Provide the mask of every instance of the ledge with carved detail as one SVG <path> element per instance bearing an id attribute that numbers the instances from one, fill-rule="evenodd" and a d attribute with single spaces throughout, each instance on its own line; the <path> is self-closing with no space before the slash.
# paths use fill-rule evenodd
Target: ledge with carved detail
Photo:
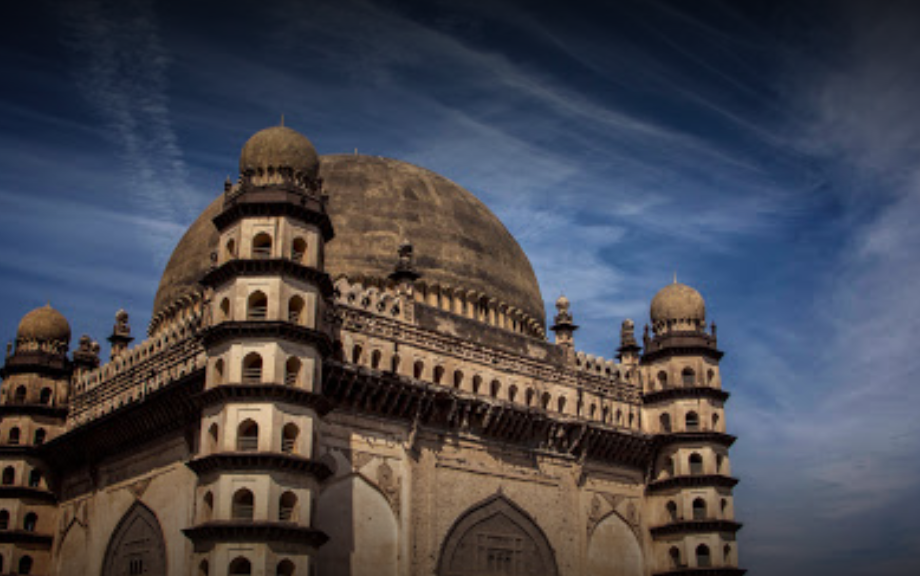
<path id="1" fill-rule="evenodd" d="M 684 568 L 678 568 L 667 571 L 654 573 L 653 576 L 743 576 L 748 570 L 735 567 L 688 567 Z"/>
<path id="2" fill-rule="evenodd" d="M 325 204 L 321 196 L 309 196 L 291 190 L 281 185 L 268 185 L 250 188 L 245 187 L 232 196 L 225 197 L 224 208 L 218 215 L 213 218 L 213 222 L 219 231 L 246 217 L 278 217 L 285 216 L 295 218 L 303 222 L 316 225 L 320 230 L 326 243 L 334 237 L 333 226 L 325 208 Z"/>
<path id="3" fill-rule="evenodd" d="M 0 485 L 0 499 L 15 499 L 35 501 L 39 501 L 47 503 L 57 503 L 57 498 L 54 493 L 46 489 L 28 486 Z"/>
<path id="4" fill-rule="evenodd" d="M 329 298 L 333 296 L 334 287 L 328 274 L 315 268 L 303 265 L 290 259 L 278 258 L 268 259 L 233 259 L 208 272 L 200 282 L 207 286 L 218 286 L 236 277 L 269 276 L 285 276 L 310 282 L 317 286 L 325 297 Z"/>
<path id="5" fill-rule="evenodd" d="M 185 463 L 191 469 L 199 476 L 216 471 L 243 470 L 276 470 L 297 472 L 310 475 L 321 482 L 332 475 L 332 470 L 324 463 L 314 460 L 286 453 L 260 452 L 224 452 L 201 457 Z"/>
<path id="6" fill-rule="evenodd" d="M 673 432 L 656 436 L 656 441 L 661 447 L 677 443 L 711 443 L 720 445 L 727 448 L 732 446 L 737 438 L 732 435 L 724 433 L 712 431 L 705 431 L 691 432 Z"/>
<path id="7" fill-rule="evenodd" d="M 664 358 L 675 356 L 699 356 L 719 361 L 725 354 L 717 348 L 717 341 L 714 336 L 701 332 L 671 332 L 666 334 L 657 336 L 648 341 L 640 361 L 645 364 Z"/>
<path id="8" fill-rule="evenodd" d="M 544 410 L 464 392 L 442 385 L 430 383 L 399 375 L 327 360 L 324 372 L 324 394 L 336 403 L 336 409 L 353 410 L 392 419 L 414 422 L 437 429 L 459 430 L 523 446 L 531 450 L 544 450 L 564 455 L 607 461 L 644 469 L 652 458 L 654 447 L 653 438 L 640 432 L 617 428 L 597 422 L 563 416 Z"/>
<path id="9" fill-rule="evenodd" d="M 697 399 L 706 398 L 723 402 L 727 401 L 730 395 L 729 393 L 717 388 L 698 386 L 692 387 L 676 387 L 648 393 L 642 396 L 643 404 L 650 405 L 658 403 L 684 399 Z"/>
<path id="10" fill-rule="evenodd" d="M 33 403 L 12 403 L 8 404 L 0 405 L 0 417 L 11 415 L 20 415 L 41 416 L 64 419 L 68 415 L 69 409 L 65 406 L 52 406 L 47 404 Z"/>
<path id="11" fill-rule="evenodd" d="M 189 528 L 183 529 L 183 533 L 197 545 L 221 542 L 257 542 L 299 544 L 315 548 L 321 546 L 328 540 L 328 536 L 320 530 L 295 524 L 291 522 L 278 522 L 239 520 L 229 521 L 211 521 Z"/>
<path id="12" fill-rule="evenodd" d="M 264 384 L 219 384 L 200 393 L 196 398 L 197 404 L 202 407 L 222 402 L 251 402 L 255 400 L 275 400 L 312 408 L 321 416 L 327 414 L 333 407 L 333 403 L 325 396 L 296 387 L 276 384 L 268 383 Z"/>
<path id="13" fill-rule="evenodd" d="M 682 475 L 666 479 L 652 482 L 646 487 L 646 492 L 650 494 L 665 491 L 676 488 L 718 487 L 731 488 L 738 484 L 738 479 L 732 477 L 721 475 Z"/>
<path id="14" fill-rule="evenodd" d="M 723 533 L 729 532 L 734 533 L 738 531 L 742 528 L 742 524 L 731 520 L 715 519 L 706 519 L 702 520 L 685 520 L 673 522 L 664 525 L 650 528 L 650 532 L 653 538 L 678 534 L 693 534 L 718 532 Z"/>
<path id="15" fill-rule="evenodd" d="M 325 333 L 306 327 L 283 321 L 237 321 L 221 322 L 210 327 L 204 331 L 202 342 L 207 348 L 224 342 L 231 339 L 245 338 L 250 339 L 260 338 L 283 339 L 296 342 L 308 343 L 317 347 L 321 355 L 328 356 L 332 350 L 331 338 Z"/>
<path id="16" fill-rule="evenodd" d="M 42 548 L 50 549 L 53 542 L 53 536 L 49 534 L 45 534 L 19 529 L 14 530 L 0 530 L 0 543 L 26 544 Z"/>
<path id="17" fill-rule="evenodd" d="M 14 354 L 6 357 L 5 364 L 0 370 L 0 378 L 5 379 L 11 375 L 21 373 L 36 373 L 60 377 L 70 376 L 72 369 L 72 365 L 65 355 L 52 353 L 40 350 L 18 351 Z"/>

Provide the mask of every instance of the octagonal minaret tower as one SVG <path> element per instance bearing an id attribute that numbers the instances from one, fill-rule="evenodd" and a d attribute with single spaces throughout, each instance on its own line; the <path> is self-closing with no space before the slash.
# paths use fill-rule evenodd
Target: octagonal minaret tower
<path id="1" fill-rule="evenodd" d="M 315 420 L 325 412 L 321 391 L 323 360 L 331 351 L 329 331 L 324 319 L 334 289 L 324 269 L 324 244 L 334 236 L 318 174 L 319 159 L 309 139 L 289 128 L 278 126 L 257 132 L 244 146 L 240 160 L 240 178 L 237 185 L 226 184 L 222 210 L 213 220 L 220 236 L 218 253 L 212 255 L 213 268 L 203 281 L 210 294 L 210 325 L 204 336 L 208 364 L 200 431 L 200 455 L 189 464 L 199 477 L 196 524 L 185 533 L 195 543 L 196 567 L 210 573 L 297 574 L 312 573 L 312 556 L 327 537 L 311 526 L 312 504 L 317 487 L 330 473 L 329 469 L 313 459 Z"/>
<path id="2" fill-rule="evenodd" d="M 6 562 L 3 572 L 48 574 L 51 567 L 51 554 L 57 519 L 56 498 L 48 483 L 47 464 L 40 455 L 41 446 L 64 431 L 73 365 L 67 356 L 71 334 L 69 323 L 61 313 L 48 305 L 29 312 L 21 321 L 16 334 L 15 351 L 8 349 L 5 364 L 0 371 L 3 382 L 0 392 L 0 554 Z"/>
<path id="3" fill-rule="evenodd" d="M 658 292 L 651 304 L 652 337 L 645 328 L 643 353 L 640 360 L 643 377 L 643 425 L 646 432 L 656 435 L 657 454 L 650 473 L 647 496 L 653 546 L 653 574 L 660 576 L 686 573 L 734 576 L 744 573 L 738 567 L 735 535 L 742 525 L 735 522 L 732 489 L 737 482 L 731 475 L 728 452 L 735 438 L 725 432 L 724 405 L 729 395 L 722 390 L 719 362 L 723 354 L 717 347 L 715 325 L 707 333 L 705 303 L 698 291 L 676 281 Z"/>

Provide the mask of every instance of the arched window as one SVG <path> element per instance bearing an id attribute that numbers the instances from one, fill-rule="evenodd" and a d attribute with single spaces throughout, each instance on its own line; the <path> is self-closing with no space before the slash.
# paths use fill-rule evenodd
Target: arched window
<path id="1" fill-rule="evenodd" d="M 30 511 L 25 517 L 23 523 L 23 529 L 28 532 L 34 532 L 36 528 L 37 520 L 38 519 L 36 514 Z"/>
<path id="2" fill-rule="evenodd" d="M 16 445 L 20 444 L 20 437 L 21 433 L 19 427 L 14 427 L 10 429 L 8 443 L 12 445 Z"/>
<path id="3" fill-rule="evenodd" d="M 551 395 L 547 392 L 545 392 L 541 397 L 541 405 L 544 410 L 548 410 L 549 405 L 551 401 Z"/>
<path id="4" fill-rule="evenodd" d="M 433 382 L 436 384 L 441 384 L 445 371 L 442 366 L 436 366 L 433 373 Z"/>
<path id="5" fill-rule="evenodd" d="M 50 405 L 52 398 L 52 389 L 48 387 L 44 387 L 40 392 L 40 403 L 44 405 Z"/>
<path id="6" fill-rule="evenodd" d="M 287 361 L 285 367 L 285 378 L 284 383 L 288 386 L 296 386 L 300 378 L 300 376 L 302 365 L 301 361 L 295 357 L 290 357 Z"/>
<path id="7" fill-rule="evenodd" d="M 727 499 L 723 498 L 722 498 L 720 502 L 720 510 L 723 517 L 725 517 L 728 505 L 728 503 Z"/>
<path id="8" fill-rule="evenodd" d="M 610 410 L 608 406 L 604 406 L 602 409 L 602 422 L 606 424 L 608 423 Z"/>
<path id="9" fill-rule="evenodd" d="M 247 419 L 238 427 L 237 448 L 238 451 L 254 451 L 258 449 L 258 443 L 259 427 L 254 421 Z"/>
<path id="10" fill-rule="evenodd" d="M 296 295 L 289 300 L 288 307 L 288 321 L 295 324 L 301 324 L 304 319 L 305 300 L 300 296 Z"/>
<path id="11" fill-rule="evenodd" d="M 398 354 L 394 354 L 391 359 L 391 372 L 398 373 L 400 366 L 400 358 Z"/>
<path id="12" fill-rule="evenodd" d="M 303 263 L 307 247 L 306 241 L 302 237 L 298 237 L 293 240 L 291 254 L 291 260 L 298 263 Z"/>
<path id="13" fill-rule="evenodd" d="M 453 381 L 454 388 L 459 389 L 461 386 L 463 381 L 464 375 L 462 371 L 458 370 L 454 372 Z"/>
<path id="14" fill-rule="evenodd" d="M 232 509 L 231 513 L 234 520 L 253 520 L 254 512 L 254 498 L 253 493 L 249 490 L 244 488 L 239 490 L 234 494 L 232 502 Z"/>
<path id="15" fill-rule="evenodd" d="M 671 457 L 665 459 L 664 469 L 668 477 L 674 477 L 675 473 L 674 459 Z"/>
<path id="16" fill-rule="evenodd" d="M 198 576 L 209 576 L 209 564 L 207 560 L 202 560 L 199 566 L 198 572 Z"/>
<path id="17" fill-rule="evenodd" d="M 689 456 L 690 471 L 691 475 L 703 475 L 703 462 L 702 457 L 699 453 L 694 453 Z"/>
<path id="18" fill-rule="evenodd" d="M 352 358 L 351 360 L 353 364 L 357 364 L 361 363 L 363 352 L 363 348 L 359 345 L 355 345 L 352 350 Z"/>
<path id="19" fill-rule="evenodd" d="M 714 370 L 710 369 L 707 373 L 707 383 L 712 383 L 715 375 Z"/>
<path id="20" fill-rule="evenodd" d="M 702 520 L 706 519 L 706 515 L 707 507 L 705 502 L 702 498 L 698 498 L 693 501 L 693 520 Z"/>
<path id="21" fill-rule="evenodd" d="M 659 371 L 657 375 L 657 379 L 660 387 L 662 388 L 666 388 L 667 386 L 667 373 L 663 371 Z"/>
<path id="22" fill-rule="evenodd" d="M 668 501 L 666 506 L 668 517 L 671 522 L 678 522 L 677 506 L 674 501 Z"/>
<path id="23" fill-rule="evenodd" d="M 672 568 L 678 568 L 682 567 L 681 565 L 680 552 L 677 547 L 671 547 L 669 551 L 669 555 Z"/>
<path id="24" fill-rule="evenodd" d="M 371 367 L 374 369 L 379 369 L 382 361 L 382 354 L 380 350 L 374 350 L 371 357 Z"/>
<path id="25" fill-rule="evenodd" d="M 289 560 L 285 559 L 280 562 L 277 566 L 276 571 L 276 576 L 293 576 L 295 568 L 294 564 Z"/>
<path id="26" fill-rule="evenodd" d="M 710 552 L 708 546 L 701 544 L 696 549 L 697 567 L 710 567 L 711 563 Z"/>
<path id="27" fill-rule="evenodd" d="M 557 401 L 557 404 L 558 412 L 563 413 L 566 405 L 566 399 L 564 396 L 560 396 Z"/>
<path id="28" fill-rule="evenodd" d="M 591 419 L 595 419 L 597 408 L 596 404 L 592 403 L 589 408 L 589 418 Z"/>
<path id="29" fill-rule="evenodd" d="M 725 564 L 732 564 L 731 555 L 732 550 L 730 545 L 726 544 L 723 549 L 723 560 Z"/>
<path id="30" fill-rule="evenodd" d="M 416 379 L 421 379 L 423 374 L 424 368 L 424 363 L 420 360 L 415 362 L 413 369 L 413 377 Z"/>
<path id="31" fill-rule="evenodd" d="M 492 380 L 490 387 L 490 397 L 497 398 L 499 394 L 501 387 L 501 383 L 497 380 Z"/>
<path id="32" fill-rule="evenodd" d="M 720 454 L 716 454 L 716 472 L 721 474 L 722 470 L 724 457 Z"/>
<path id="33" fill-rule="evenodd" d="M 268 302 L 267 297 L 262 291 L 255 291 L 248 297 L 247 306 L 247 320 L 254 321 L 265 320 L 267 317 Z"/>
<path id="34" fill-rule="evenodd" d="M 283 493 L 279 502 L 279 521 L 285 522 L 292 521 L 296 521 L 295 514 L 298 499 L 293 492 L 288 491 Z"/>
<path id="35" fill-rule="evenodd" d="M 528 388 L 525 393 L 525 403 L 528 407 L 532 405 L 535 394 L 535 392 L 532 388 Z"/>
<path id="36" fill-rule="evenodd" d="M 18 573 L 21 575 L 30 575 L 32 570 L 33 565 L 33 561 L 31 557 L 27 555 L 20 558 L 19 565 Z"/>
<path id="37" fill-rule="evenodd" d="M 268 234 L 263 232 L 258 234 L 253 238 L 252 245 L 252 259 L 269 259 L 272 255 L 272 237 Z"/>
<path id="38" fill-rule="evenodd" d="M 15 478 L 15 470 L 12 466 L 8 466 L 3 470 L 2 479 L 2 485 L 13 485 Z"/>
<path id="39" fill-rule="evenodd" d="M 252 569 L 250 561 L 241 557 L 233 560 L 230 565 L 228 572 L 230 576 L 251 576 L 252 572 Z"/>
<path id="40" fill-rule="evenodd" d="M 25 386 L 19 386 L 15 392 L 14 399 L 14 403 L 21 404 L 25 403 L 26 399 L 26 394 L 27 392 Z"/>
<path id="41" fill-rule="evenodd" d="M 480 392 L 482 384 L 482 379 L 481 377 L 477 375 L 478 376 L 474 376 L 472 384 L 473 392 L 478 394 Z"/>
<path id="42" fill-rule="evenodd" d="M 224 360 L 221 358 L 216 360 L 214 367 L 214 384 L 220 384 L 224 383 L 225 373 L 224 365 L 225 366 Z"/>
<path id="43" fill-rule="evenodd" d="M 40 428 L 35 431 L 33 438 L 33 445 L 41 445 L 45 442 L 46 436 L 46 432 L 44 428 Z"/>
<path id="44" fill-rule="evenodd" d="M 209 491 L 203 496 L 203 504 L 202 511 L 203 521 L 209 521 L 213 516 L 214 498 L 212 493 Z"/>
<path id="45" fill-rule="evenodd" d="M 668 433 L 672 432 L 670 415 L 666 413 L 661 414 L 659 419 L 660 421 L 660 427 L 662 432 Z"/>
<path id="46" fill-rule="evenodd" d="M 296 444 L 299 434 L 299 429 L 294 423 L 288 423 L 283 427 L 282 432 L 281 444 L 282 452 L 289 454 L 296 452 Z"/>
<path id="47" fill-rule="evenodd" d="M 225 298 L 221 301 L 220 308 L 220 317 L 222 321 L 228 321 L 232 319 L 231 312 L 231 306 L 229 298 Z"/>
<path id="48" fill-rule="evenodd" d="M 7 530 L 9 527 L 10 513 L 6 510 L 0 510 L 0 530 Z"/>
<path id="49" fill-rule="evenodd" d="M 254 352 L 247 355 L 243 361 L 243 384 L 259 384 L 262 380 L 262 368 L 263 364 L 262 357 L 257 353 Z"/>
<path id="50" fill-rule="evenodd" d="M 699 417 L 697 413 L 691 411 L 686 414 L 685 420 L 686 430 L 689 431 L 694 432 L 699 430 Z"/>
<path id="51" fill-rule="evenodd" d="M 225 257 L 228 259 L 232 259 L 236 257 L 236 251 L 235 240 L 231 238 L 226 242 L 225 247 Z"/>
<path id="52" fill-rule="evenodd" d="M 719 430 L 719 426 L 720 420 L 719 415 L 714 413 L 712 416 L 712 429 L 713 431 L 717 431 Z"/>
<path id="53" fill-rule="evenodd" d="M 209 427 L 208 437 L 210 449 L 211 452 L 217 451 L 218 447 L 218 432 L 219 430 L 218 425 L 215 423 Z"/>
<path id="54" fill-rule="evenodd" d="M 41 482 L 42 478 L 42 474 L 40 470 L 34 469 L 30 472 L 28 484 L 30 488 L 31 487 L 36 488 L 40 487 Z"/>
<path id="55" fill-rule="evenodd" d="M 518 389 L 515 385 L 511 385 L 508 390 L 508 400 L 514 403 Z"/>
<path id="56" fill-rule="evenodd" d="M 687 387 L 691 387 L 695 385 L 695 372 L 690 368 L 688 367 L 683 369 L 682 374 L 682 380 L 683 386 Z"/>

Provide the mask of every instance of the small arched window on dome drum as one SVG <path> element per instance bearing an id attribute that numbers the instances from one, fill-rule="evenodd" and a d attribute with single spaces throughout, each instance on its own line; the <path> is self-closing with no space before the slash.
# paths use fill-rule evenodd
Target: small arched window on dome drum
<path id="1" fill-rule="evenodd" d="M 258 451 L 259 429 L 258 424 L 251 419 L 247 419 L 238 427 L 237 444 L 237 451 Z"/>
<path id="2" fill-rule="evenodd" d="M 26 398 L 27 392 L 25 386 L 20 386 L 15 390 L 14 399 L 14 403 L 19 404 L 23 404 L 26 402 Z"/>
<path id="3" fill-rule="evenodd" d="M 38 518 L 35 513 L 29 512 L 25 517 L 23 523 L 23 529 L 27 532 L 34 532 L 36 528 Z"/>
<path id="4" fill-rule="evenodd" d="M 9 527 L 10 515 L 9 511 L 5 510 L 0 510 L 0 530 L 7 530 Z"/>
<path id="5" fill-rule="evenodd" d="M 682 374 L 682 383 L 684 387 L 693 387 L 695 384 L 695 372 L 690 368 L 688 367 L 683 369 Z"/>
<path id="6" fill-rule="evenodd" d="M 16 445 L 20 444 L 21 431 L 18 427 L 14 427 L 10 429 L 8 440 L 9 445 Z"/>
<path id="7" fill-rule="evenodd" d="M 291 254 L 291 260 L 297 263 L 303 264 L 305 263 L 304 258 L 307 248 L 307 242 L 301 237 L 297 237 L 293 240 Z"/>
<path id="8" fill-rule="evenodd" d="M 693 520 L 706 520 L 706 515 L 707 509 L 705 501 L 701 498 L 698 498 L 693 501 Z"/>
<path id="9" fill-rule="evenodd" d="M 667 373 L 663 371 L 659 371 L 657 375 L 658 384 L 661 389 L 667 388 Z"/>
<path id="10" fill-rule="evenodd" d="M 696 549 L 697 567 L 711 567 L 711 559 L 709 547 L 704 544 L 700 544 Z"/>
<path id="11" fill-rule="evenodd" d="M 251 576 L 252 572 L 252 569 L 250 561 L 244 558 L 240 557 L 233 560 L 230 564 L 228 572 L 230 576 Z"/>
<path id="12" fill-rule="evenodd" d="M 424 363 L 420 360 L 415 362 L 413 369 L 413 377 L 416 379 L 421 379 L 423 375 L 424 369 Z"/>
<path id="13" fill-rule="evenodd" d="M 267 319 L 268 301 L 267 297 L 262 291 L 255 291 L 248 297 L 247 304 L 247 320 L 254 321 L 259 321 Z"/>
<path id="14" fill-rule="evenodd" d="M 376 370 L 380 369 L 380 367 L 382 360 L 382 354 L 380 350 L 374 350 L 371 357 L 371 368 Z"/>
<path id="15" fill-rule="evenodd" d="M 669 555 L 672 568 L 681 568 L 682 566 L 680 556 L 680 550 L 676 547 L 671 547 L 669 551 Z"/>
<path id="16" fill-rule="evenodd" d="M 670 433 L 672 430 L 670 415 L 666 413 L 662 413 L 659 418 L 661 431 L 665 433 Z"/>
<path id="17" fill-rule="evenodd" d="M 268 234 L 263 232 L 258 234 L 253 238 L 252 245 L 252 259 L 270 259 L 272 255 L 272 237 Z"/>
<path id="18" fill-rule="evenodd" d="M 262 358 L 258 353 L 253 352 L 247 355 L 243 361 L 243 377 L 242 379 L 244 384 L 260 384 L 262 380 L 262 369 L 263 365 Z"/>
<path id="19" fill-rule="evenodd" d="M 441 384 L 442 382 L 443 376 L 445 372 L 444 368 L 441 366 L 436 366 L 433 373 L 433 382 L 436 384 Z"/>
<path id="20" fill-rule="evenodd" d="M 41 389 L 40 396 L 40 403 L 44 405 L 50 405 L 52 400 L 52 388 L 46 387 Z"/>
<path id="21" fill-rule="evenodd" d="M 46 432 L 44 428 L 40 428 L 35 431 L 33 439 L 33 444 L 37 446 L 44 444 L 46 437 Z"/>
<path id="22" fill-rule="evenodd" d="M 229 298 L 224 298 L 220 304 L 220 317 L 221 321 L 229 321 L 232 319 L 231 312 L 231 306 Z"/>
<path id="23" fill-rule="evenodd" d="M 289 560 L 285 559 L 280 562 L 277 566 L 276 571 L 276 576 L 293 576 L 295 572 L 295 567 L 293 563 Z"/>
<path id="24" fill-rule="evenodd" d="M 244 488 L 237 491 L 233 494 L 231 515 L 233 520 L 253 520 L 254 516 L 254 498 L 253 493 L 249 490 Z"/>
<path id="25" fill-rule="evenodd" d="M 278 521 L 285 522 L 296 521 L 295 513 L 298 499 L 297 496 L 292 492 L 288 491 L 281 495 L 279 502 L 279 514 Z"/>
<path id="26" fill-rule="evenodd" d="M 42 476 L 41 471 L 37 469 L 33 469 L 30 473 L 29 479 L 28 483 L 29 487 L 35 488 L 39 488 L 41 484 Z"/>
<path id="27" fill-rule="evenodd" d="M 296 452 L 296 446 L 299 435 L 299 429 L 294 423 L 288 423 L 282 428 L 281 449 L 282 453 L 291 454 Z"/>
<path id="28" fill-rule="evenodd" d="M 462 385 L 464 376 L 463 372 L 459 370 L 454 372 L 453 380 L 454 382 L 454 389 L 460 389 Z"/>
<path id="29" fill-rule="evenodd" d="M 511 385 L 508 390 L 508 399 L 510 402 L 514 402 L 518 391 L 517 387 L 515 385 Z"/>
<path id="30" fill-rule="evenodd" d="M 699 431 L 699 415 L 695 412 L 691 411 L 686 414 L 685 420 L 686 430 L 690 432 L 694 432 Z"/>
<path id="31" fill-rule="evenodd" d="M 18 573 L 21 575 L 30 575 L 32 570 L 33 564 L 33 559 L 27 555 L 20 558 L 19 565 Z"/>
<path id="32" fill-rule="evenodd" d="M 302 324 L 304 320 L 304 313 L 305 303 L 303 297 L 296 295 L 289 300 L 288 309 L 288 321 L 294 324 Z"/>
<path id="33" fill-rule="evenodd" d="M 302 367 L 302 363 L 297 357 L 290 357 L 287 361 L 285 367 L 285 377 L 284 384 L 287 386 L 296 386 L 299 381 Z"/>
<path id="34" fill-rule="evenodd" d="M 670 522 L 678 522 L 677 504 L 673 501 L 668 501 L 666 508 L 668 514 L 668 518 Z"/>
<path id="35" fill-rule="evenodd" d="M 692 453 L 689 458 L 690 471 L 691 475 L 703 475 L 703 463 L 702 456 L 697 453 Z"/>

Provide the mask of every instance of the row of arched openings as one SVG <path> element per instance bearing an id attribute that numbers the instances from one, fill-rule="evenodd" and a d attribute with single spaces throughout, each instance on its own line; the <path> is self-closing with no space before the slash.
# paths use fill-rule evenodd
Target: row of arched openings
<path id="1" fill-rule="evenodd" d="M 692 387 L 697 385 L 697 377 L 695 372 L 691 367 L 687 367 L 682 370 L 680 375 L 681 379 L 681 384 L 685 387 Z M 665 389 L 668 385 L 668 375 L 666 371 L 662 370 L 657 373 L 657 380 L 660 387 Z M 715 377 L 715 373 L 713 369 L 709 369 L 706 374 L 706 378 L 705 383 L 710 384 L 712 383 Z"/>
<path id="2" fill-rule="evenodd" d="M 698 453 L 695 452 L 690 454 L 688 458 L 689 470 L 690 475 L 704 475 L 703 457 Z M 672 457 L 668 457 L 665 461 L 665 471 L 668 475 L 673 477 L 675 473 L 674 461 Z M 716 473 L 721 473 L 724 461 L 724 457 L 720 454 L 716 454 Z"/>
<path id="3" fill-rule="evenodd" d="M 15 480 L 16 472 L 14 466 L 8 466 L 3 469 L 2 475 L 0 475 L 0 484 L 9 486 L 15 484 Z M 40 486 L 42 478 L 42 474 L 40 470 L 36 469 L 32 469 L 29 474 L 28 481 L 28 486 L 31 487 L 36 488 Z"/>
<path id="4" fill-rule="evenodd" d="M 253 237 L 251 245 L 251 253 L 253 259 L 270 259 L 272 256 L 273 240 L 271 235 L 265 232 L 260 232 Z M 293 239 L 290 252 L 288 256 L 290 260 L 299 263 L 304 263 L 304 259 L 307 249 L 307 243 L 304 238 L 298 236 Z M 232 259 L 237 257 L 236 242 L 231 238 L 225 243 L 225 259 Z"/>
<path id="5" fill-rule="evenodd" d="M 712 562 L 710 549 L 706 544 L 701 544 L 695 548 L 696 562 L 697 567 L 712 567 Z M 676 547 L 672 547 L 669 552 L 671 560 L 672 568 L 679 568 L 684 567 L 681 557 L 680 549 Z M 731 546 L 726 544 L 723 549 L 723 560 L 727 565 L 731 560 Z"/>
<path id="6" fill-rule="evenodd" d="M 12 402 L 18 404 L 25 404 L 27 401 L 28 392 L 26 386 L 20 385 L 14 391 Z M 53 397 L 53 390 L 49 387 L 45 387 L 40 390 L 39 395 L 39 403 L 43 405 L 50 405 Z"/>
<path id="7" fill-rule="evenodd" d="M 236 451 L 257 451 L 259 446 L 259 426 L 254 420 L 246 419 L 237 427 Z M 300 428 L 294 423 L 287 423 L 282 427 L 281 432 L 280 444 L 281 452 L 289 454 L 295 453 Z M 216 452 L 219 445 L 219 428 L 217 424 L 212 424 L 209 429 L 209 440 L 212 452 Z"/>
<path id="8" fill-rule="evenodd" d="M 255 291 L 248 297 L 246 310 L 245 319 L 249 321 L 259 321 L 268 319 L 268 297 L 263 291 Z M 288 301 L 286 318 L 290 323 L 301 324 L 304 318 L 305 302 L 304 298 L 299 295 L 294 295 Z M 225 298 L 221 301 L 220 308 L 220 321 L 229 321 L 233 319 L 232 307 L 229 298 Z"/>
<path id="9" fill-rule="evenodd" d="M 228 569 L 229 576 L 249 576 L 253 574 L 251 562 L 247 559 L 242 557 L 238 557 L 231 562 Z M 289 559 L 284 559 L 277 564 L 275 572 L 275 576 L 294 576 L 295 565 Z M 203 560 L 199 566 L 199 576 L 209 576 L 209 564 L 207 560 Z"/>
<path id="10" fill-rule="evenodd" d="M 263 370 L 264 364 L 262 356 L 256 352 L 252 352 L 243 359 L 242 366 L 242 384 L 261 384 L 263 381 Z M 285 363 L 284 384 L 288 386 L 294 386 L 299 382 L 302 371 L 303 365 L 302 361 L 298 357 L 290 356 Z M 215 384 L 225 383 L 226 373 L 225 361 L 221 358 L 216 361 L 214 370 Z"/>
<path id="11" fill-rule="evenodd" d="M 28 575 L 32 574 L 33 565 L 34 563 L 32 557 L 28 555 L 25 555 L 20 558 L 16 574 L 23 575 Z M 0 555 L 0 573 L 5 573 L 5 559 L 3 555 Z"/>
<path id="12" fill-rule="evenodd" d="M 36 528 L 38 520 L 38 516 L 34 512 L 30 512 L 23 517 L 22 530 L 29 532 L 34 532 Z M 0 511 L 0 530 L 6 530 L 10 529 L 10 512 L 4 509 Z"/>
<path id="13" fill-rule="evenodd" d="M 707 504 L 705 500 L 701 498 L 695 498 L 692 504 L 692 520 L 705 520 L 709 518 L 708 513 Z M 679 517 L 677 504 L 672 499 L 665 505 L 670 522 L 677 522 L 683 520 Z M 720 502 L 720 507 L 723 518 L 727 510 L 728 504 L 727 499 L 722 498 Z"/>
<path id="14" fill-rule="evenodd" d="M 233 494 L 231 509 L 231 519 L 238 521 L 252 521 L 254 517 L 255 498 L 253 492 L 246 488 L 241 488 Z M 297 522 L 297 512 L 298 498 L 293 492 L 287 491 L 280 496 L 277 520 L 281 522 Z M 204 512 L 205 521 L 213 518 L 214 499 L 213 494 L 209 491 L 203 497 Z"/>
<path id="15" fill-rule="evenodd" d="M 701 431 L 700 417 L 697 412 L 691 411 L 685 415 L 684 427 L 685 431 L 694 432 Z M 662 413 L 659 418 L 660 427 L 662 432 L 671 433 L 673 430 L 670 413 Z M 711 430 L 717 431 L 721 419 L 717 413 L 713 413 L 711 419 Z"/>
<path id="16" fill-rule="evenodd" d="M 19 445 L 21 442 L 21 431 L 19 427 L 14 427 L 9 430 L 7 443 L 11 445 Z M 40 445 L 45 442 L 47 435 L 46 429 L 38 428 L 33 435 L 33 445 Z"/>

